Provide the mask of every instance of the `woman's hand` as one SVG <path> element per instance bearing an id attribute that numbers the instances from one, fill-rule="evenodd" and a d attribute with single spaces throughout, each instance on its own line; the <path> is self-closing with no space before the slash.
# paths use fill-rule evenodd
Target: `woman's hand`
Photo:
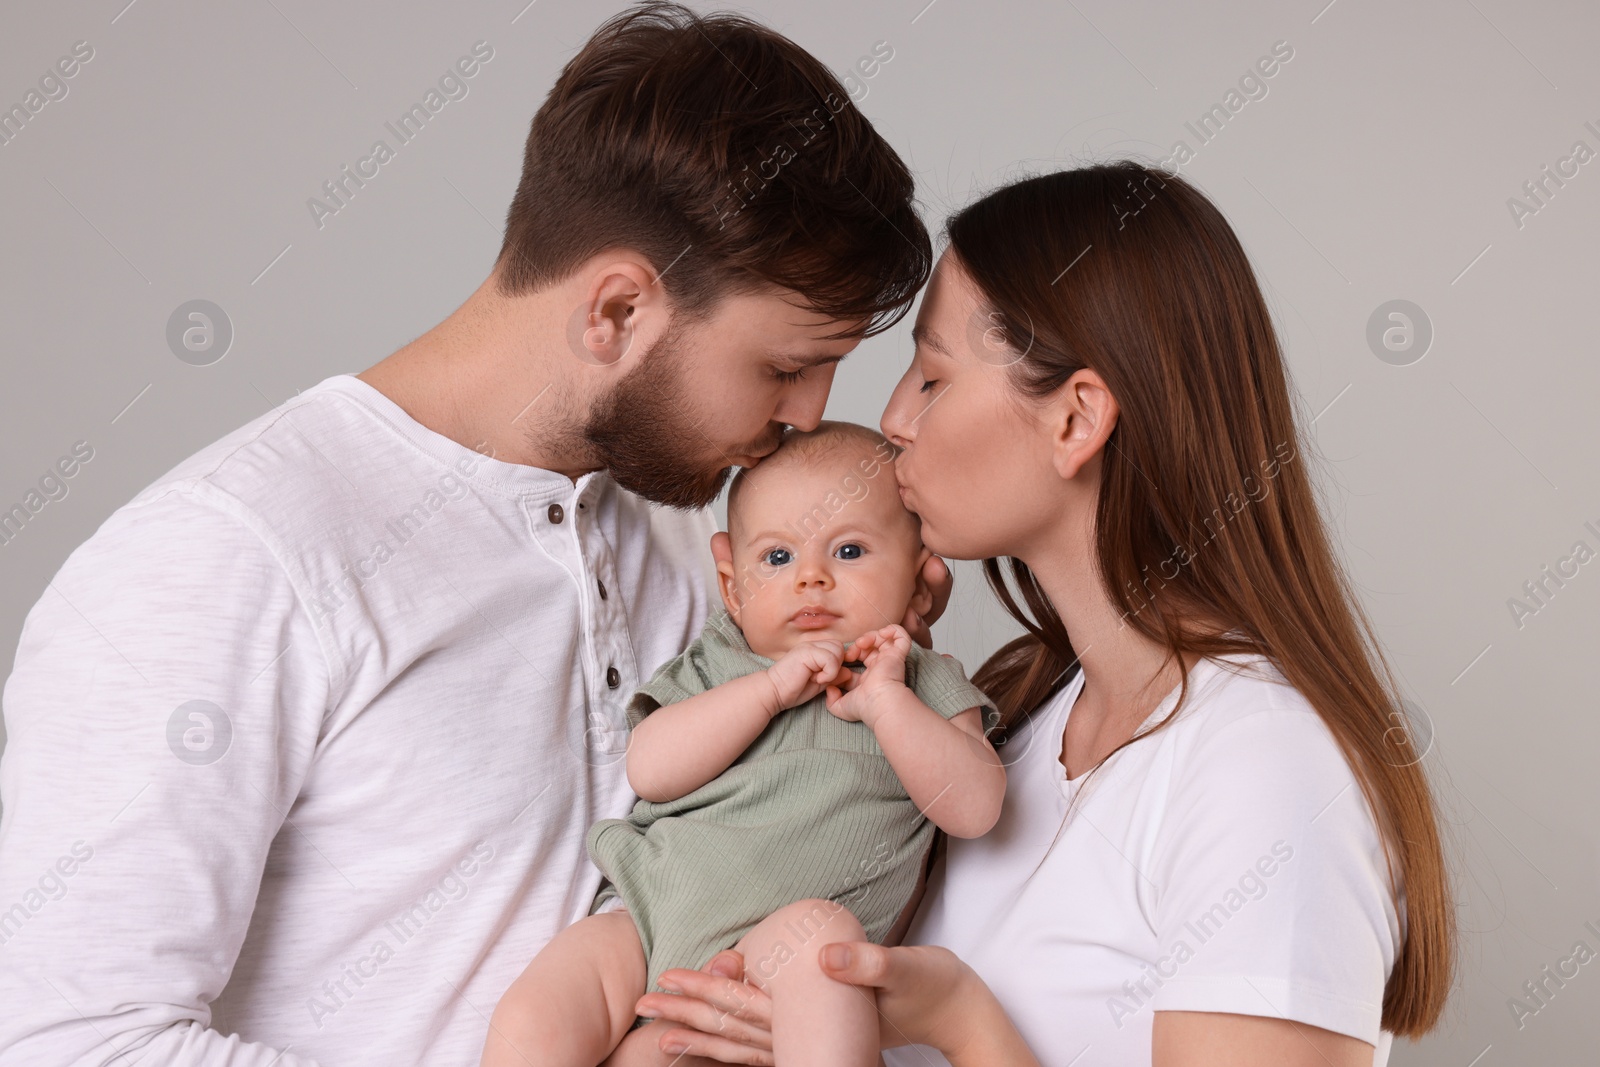
<path id="1" fill-rule="evenodd" d="M 661 1050 L 670 1054 L 687 1053 L 721 1062 L 773 1067 L 770 997 L 760 989 L 743 981 L 743 955 L 731 949 L 718 953 L 701 972 L 678 968 L 665 970 L 658 980 L 661 986 L 679 993 L 646 993 L 636 1004 L 636 1014 L 655 1018 L 654 1028 L 663 1023 L 677 1023 L 678 1027 L 664 1031 L 658 1039 Z"/>
<path id="2" fill-rule="evenodd" d="M 843 942 L 825 946 L 819 956 L 825 974 L 839 981 L 876 990 L 882 1049 L 915 1043 L 938 1049 L 955 1063 L 955 1054 L 969 1044 L 974 1002 L 982 998 L 994 999 L 987 987 L 957 955 L 942 946 L 911 946 L 887 947 L 870 942 Z"/>
<path id="3" fill-rule="evenodd" d="M 938 1049 L 956 1067 L 1003 1064 L 1013 1067 L 1037 1067 L 1037 1063 L 985 983 L 957 955 L 940 946 L 885 947 L 871 942 L 848 942 L 827 946 L 821 955 L 824 972 L 837 980 L 876 990 L 882 1049 L 917 1043 Z M 738 952 L 726 950 L 712 961 L 727 977 L 680 969 L 665 971 L 660 980 L 683 991 L 680 995 L 648 994 L 636 1005 L 639 1013 L 680 1024 L 662 1035 L 661 1048 L 678 1048 L 725 1063 L 771 1065 L 771 1000 L 760 990 L 737 979 L 744 964 Z M 840 962 L 830 959 L 842 949 L 849 958 Z"/>
<path id="4" fill-rule="evenodd" d="M 932 595 L 932 604 L 926 616 L 918 614 L 914 607 L 909 607 L 901 624 L 916 643 L 930 650 L 933 646 L 930 626 L 941 616 L 947 605 L 953 588 L 953 576 L 946 563 L 935 553 L 924 564 L 919 576 L 927 585 Z"/>

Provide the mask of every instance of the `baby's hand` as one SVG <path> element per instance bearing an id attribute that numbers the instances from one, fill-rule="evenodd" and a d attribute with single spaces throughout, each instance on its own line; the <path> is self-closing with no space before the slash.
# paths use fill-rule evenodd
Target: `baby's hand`
<path id="1" fill-rule="evenodd" d="M 850 645 L 852 657 L 865 663 L 865 672 L 856 678 L 847 693 L 837 686 L 829 685 L 827 703 L 830 712 L 842 720 L 864 722 L 871 726 L 875 716 L 873 705 L 894 687 L 905 688 L 905 663 L 911 648 L 911 638 L 905 628 L 896 623 L 865 633 Z"/>
<path id="2" fill-rule="evenodd" d="M 765 671 L 777 692 L 778 708 L 772 714 L 807 702 L 826 688 L 855 685 L 855 676 L 842 666 L 844 647 L 841 642 L 833 640 L 801 642 Z"/>

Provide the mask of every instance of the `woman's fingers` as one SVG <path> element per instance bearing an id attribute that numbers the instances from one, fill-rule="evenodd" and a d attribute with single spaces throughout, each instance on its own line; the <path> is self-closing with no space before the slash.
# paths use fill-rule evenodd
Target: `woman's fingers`
<path id="1" fill-rule="evenodd" d="M 738 1043 L 770 1049 L 771 1001 L 765 992 L 742 981 L 742 957 L 734 950 L 725 950 L 713 958 L 707 969 L 723 972 L 716 974 L 675 967 L 663 972 L 659 979 L 664 988 L 674 988 L 681 993 L 647 993 L 636 1004 L 637 1013 L 671 1021 L 713 1035 L 726 1037 Z"/>
<path id="2" fill-rule="evenodd" d="M 928 584 L 932 595 L 932 604 L 926 616 L 926 622 L 930 624 L 938 619 L 943 613 L 948 603 L 953 587 L 953 575 L 941 557 L 934 554 L 924 564 L 921 574 Z"/>
<path id="3" fill-rule="evenodd" d="M 887 947 L 868 941 L 836 942 L 825 947 L 820 955 L 823 972 L 840 981 L 900 992 L 916 991 L 942 995 L 955 980 L 961 977 L 966 965 L 952 952 L 940 946 L 907 946 Z"/>
<path id="4" fill-rule="evenodd" d="M 765 1051 L 770 1055 L 771 1035 L 768 1029 L 689 996 L 652 993 L 642 998 L 636 1006 L 636 1012 L 678 1029 L 677 1034 L 680 1039 L 694 1033 L 705 1039 L 717 1039 L 758 1052 Z M 770 1059 L 733 1060 L 724 1062 L 772 1063 Z"/>
<path id="5" fill-rule="evenodd" d="M 774 1053 L 768 1048 L 762 1048 L 729 1040 L 723 1037 L 679 1028 L 664 1031 L 658 1046 L 667 1053 L 701 1057 L 723 1063 L 757 1065 L 761 1067 L 775 1067 Z"/>
<path id="6" fill-rule="evenodd" d="M 938 555 L 932 555 L 925 563 L 920 574 L 932 594 L 932 603 L 925 617 L 909 606 L 902 624 L 911 640 L 925 648 L 931 649 L 933 645 L 930 626 L 945 612 L 953 587 L 953 575 L 943 560 Z"/>
<path id="7" fill-rule="evenodd" d="M 894 956 L 884 947 L 871 942 L 837 942 L 823 947 L 821 954 L 821 962 L 824 972 L 834 979 L 852 984 L 880 987 L 892 984 L 896 978 Z"/>
<path id="8" fill-rule="evenodd" d="M 743 981 L 743 959 L 741 953 L 733 949 L 727 949 L 717 953 L 702 969 L 704 972 L 718 975 L 738 981 Z"/>
<path id="9" fill-rule="evenodd" d="M 824 973 L 841 982 L 877 989 L 881 1046 L 887 1048 L 909 1043 L 941 1048 L 958 1047 L 966 1020 L 961 1008 L 972 987 L 965 981 L 971 973 L 955 953 L 938 946 L 907 946 L 887 947 L 868 941 L 839 942 L 825 946 L 819 956 Z"/>

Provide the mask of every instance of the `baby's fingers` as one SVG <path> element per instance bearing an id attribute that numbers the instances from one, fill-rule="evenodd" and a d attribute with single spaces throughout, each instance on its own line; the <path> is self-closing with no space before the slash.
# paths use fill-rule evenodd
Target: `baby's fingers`
<path id="1" fill-rule="evenodd" d="M 860 661 L 864 660 L 866 656 L 878 643 L 878 634 L 875 630 L 863 634 L 847 647 L 848 658 Z"/>
<path id="2" fill-rule="evenodd" d="M 858 716 L 848 710 L 844 693 L 836 686 L 829 686 L 826 691 L 825 702 L 828 710 L 834 717 L 847 722 L 857 722 L 861 721 Z"/>
<path id="3" fill-rule="evenodd" d="M 905 654 L 909 653 L 912 641 L 908 632 L 901 626 L 897 624 L 892 624 L 877 632 L 884 645 L 894 647 L 898 652 Z"/>

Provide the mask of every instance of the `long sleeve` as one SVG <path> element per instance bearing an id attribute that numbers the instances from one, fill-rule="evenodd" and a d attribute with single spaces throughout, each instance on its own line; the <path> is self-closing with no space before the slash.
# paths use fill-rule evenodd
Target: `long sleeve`
<path id="1" fill-rule="evenodd" d="M 0 1065 L 205 1065 L 213 1067 L 316 1067 L 316 1061 L 210 1029 L 211 1004 L 229 980 L 247 931 L 273 840 L 293 822 L 293 806 L 313 757 L 334 682 L 314 626 L 273 551 L 203 482 L 124 507 L 71 555 L 27 617 L 3 704 L 9 740 L 0 770 Z"/>

